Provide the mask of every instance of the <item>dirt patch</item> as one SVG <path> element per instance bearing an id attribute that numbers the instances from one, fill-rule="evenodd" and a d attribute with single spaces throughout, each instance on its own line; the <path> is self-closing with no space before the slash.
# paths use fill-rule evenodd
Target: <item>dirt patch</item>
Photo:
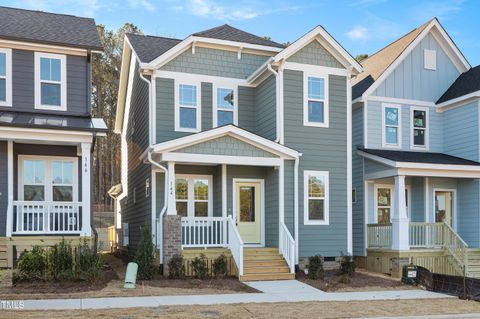
<path id="1" fill-rule="evenodd" d="M 418 289 L 418 287 L 413 287 L 408 285 L 404 285 L 400 280 L 377 274 L 360 271 L 355 272 L 352 277 L 342 276 L 338 270 L 326 270 L 324 280 L 314 280 L 310 279 L 302 272 L 296 272 L 296 279 L 309 285 L 324 291 L 342 291 L 346 292 L 351 291 L 375 291 L 384 290 L 407 289 Z"/>
<path id="2" fill-rule="evenodd" d="M 159 276 L 153 280 L 144 282 L 153 287 L 166 287 L 188 289 L 209 289 L 218 290 L 218 293 L 224 293 L 221 291 L 230 291 L 250 293 L 256 293 L 261 292 L 255 289 L 240 282 L 237 278 L 229 277 L 221 279 L 216 279 L 214 278 L 201 280 L 192 278 L 186 279 L 171 279 Z"/>
<path id="3" fill-rule="evenodd" d="M 464 313 L 480 313 L 480 303 L 450 298 L 448 299 L 428 299 L 406 300 L 376 301 L 323 302 L 277 303 L 221 305 L 191 306 L 163 306 L 152 308 L 113 309 L 74 311 L 68 311 L 69 317 L 82 318 L 126 318 L 130 319 L 151 318 L 224 318 L 246 319 L 257 318 L 274 318 L 278 319 L 287 318 L 316 318 L 320 319 L 331 318 L 347 318 L 403 316 L 416 316 L 434 314 L 447 314 L 452 315 Z M 42 318 L 54 319 L 59 318 L 65 318 L 65 311 L 2 311 L 2 316 L 6 318 L 23 318 L 27 319 Z"/>

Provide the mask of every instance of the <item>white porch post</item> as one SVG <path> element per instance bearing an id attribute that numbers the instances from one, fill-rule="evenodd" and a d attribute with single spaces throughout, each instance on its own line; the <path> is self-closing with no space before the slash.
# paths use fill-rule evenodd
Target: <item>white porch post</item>
<path id="1" fill-rule="evenodd" d="M 221 176 L 222 198 L 222 217 L 226 218 L 227 216 L 227 166 L 226 164 L 222 164 L 221 169 Z M 225 247 L 229 246 L 228 245 L 227 230 L 227 222 L 223 223 L 223 239 Z"/>
<path id="2" fill-rule="evenodd" d="M 91 149 L 92 143 L 81 143 L 81 150 L 82 158 L 81 162 L 82 190 L 82 232 L 83 236 L 91 236 Z"/>
<path id="3" fill-rule="evenodd" d="M 167 211 L 167 215 L 177 215 L 176 206 L 176 199 L 175 178 L 175 162 L 168 162 L 168 195 L 167 204 L 168 202 Z"/>
<path id="4" fill-rule="evenodd" d="M 392 219 L 392 250 L 409 250 L 409 220 L 407 214 L 406 206 L 405 189 L 405 176 L 399 175 L 401 176 L 395 176 L 395 186 L 393 202 L 394 203 L 394 207 Z"/>
<path id="5" fill-rule="evenodd" d="M 13 165 L 13 141 L 9 140 L 7 147 L 7 185 L 8 185 L 7 189 L 8 195 L 7 199 L 8 201 L 6 221 L 6 237 L 12 237 L 13 221 L 13 174 L 14 170 Z"/>

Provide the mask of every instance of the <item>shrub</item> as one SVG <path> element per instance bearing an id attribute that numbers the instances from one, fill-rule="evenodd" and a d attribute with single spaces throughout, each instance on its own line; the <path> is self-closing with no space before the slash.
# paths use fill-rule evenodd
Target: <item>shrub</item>
<path id="1" fill-rule="evenodd" d="M 56 244 L 48 250 L 47 255 L 47 275 L 50 280 L 61 281 L 70 281 L 75 278 L 73 257 L 73 253 L 71 245 L 63 239 L 60 243 Z"/>
<path id="2" fill-rule="evenodd" d="M 213 263 L 213 274 L 218 277 L 224 277 L 228 275 L 228 262 L 227 257 L 223 254 L 222 254 L 216 258 Z"/>
<path id="3" fill-rule="evenodd" d="M 351 281 L 351 279 L 349 275 L 344 274 L 338 279 L 338 283 L 347 284 L 349 284 Z"/>
<path id="4" fill-rule="evenodd" d="M 79 254 L 78 261 L 78 278 L 82 280 L 91 281 L 97 280 L 103 276 L 103 268 L 104 262 L 102 256 L 95 251 L 94 247 L 88 244 L 88 241 L 85 240 L 78 250 Z"/>
<path id="5" fill-rule="evenodd" d="M 320 255 L 316 255 L 308 258 L 308 277 L 315 280 L 318 279 L 322 279 L 324 278 L 323 257 Z"/>
<path id="6" fill-rule="evenodd" d="M 341 273 L 347 275 L 351 277 L 354 273 L 356 269 L 356 263 L 352 255 L 346 254 L 348 255 L 343 255 L 342 253 L 342 258 L 340 262 L 340 269 Z"/>
<path id="7" fill-rule="evenodd" d="M 138 279 L 143 280 L 148 280 L 152 279 L 156 271 L 154 256 L 154 246 L 151 237 L 150 227 L 145 226 L 141 228 L 141 239 L 134 258 L 134 262 L 138 264 Z"/>
<path id="8" fill-rule="evenodd" d="M 185 270 L 183 256 L 180 254 L 174 254 L 168 262 L 168 265 L 169 277 L 173 279 L 184 278 L 185 274 Z"/>
<path id="9" fill-rule="evenodd" d="M 195 278 L 204 279 L 208 277 L 209 275 L 207 260 L 206 256 L 202 253 L 199 257 L 195 257 L 191 262 L 191 265 L 193 272 Z"/>
<path id="10" fill-rule="evenodd" d="M 38 246 L 34 246 L 31 251 L 25 251 L 21 253 L 17 267 L 17 271 L 13 275 L 12 279 L 14 282 L 30 280 L 34 281 L 37 280 L 45 280 L 45 272 L 47 265 L 46 254 L 44 249 Z"/>

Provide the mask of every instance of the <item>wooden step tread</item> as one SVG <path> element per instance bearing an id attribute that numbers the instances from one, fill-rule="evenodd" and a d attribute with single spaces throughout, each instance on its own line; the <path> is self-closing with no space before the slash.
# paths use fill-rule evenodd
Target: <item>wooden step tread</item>
<path id="1" fill-rule="evenodd" d="M 244 263 L 244 267 L 257 267 L 268 266 L 272 267 L 286 265 L 286 262 L 283 260 L 280 259 L 276 260 L 245 260 Z"/>
<path id="2" fill-rule="evenodd" d="M 287 273 L 279 273 L 277 274 L 252 274 L 244 275 L 240 276 L 240 281 L 257 281 L 276 280 L 290 280 L 295 279 L 295 274 Z"/>
<path id="3" fill-rule="evenodd" d="M 284 273 L 288 273 L 289 271 L 289 267 L 287 266 L 282 266 L 280 267 L 244 267 L 244 274 L 271 274 Z"/>

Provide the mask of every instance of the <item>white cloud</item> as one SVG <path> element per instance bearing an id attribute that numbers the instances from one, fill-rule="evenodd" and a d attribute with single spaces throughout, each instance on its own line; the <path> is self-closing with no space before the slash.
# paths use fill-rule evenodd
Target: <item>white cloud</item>
<path id="1" fill-rule="evenodd" d="M 156 8 L 150 1 L 146 0 L 128 0 L 129 6 L 135 9 L 139 7 L 140 7 L 148 11 L 155 11 Z"/>
<path id="2" fill-rule="evenodd" d="M 356 25 L 348 32 L 346 34 L 351 40 L 358 41 L 363 41 L 369 38 L 370 38 L 370 33 L 368 29 L 363 26 L 359 25 Z"/>

